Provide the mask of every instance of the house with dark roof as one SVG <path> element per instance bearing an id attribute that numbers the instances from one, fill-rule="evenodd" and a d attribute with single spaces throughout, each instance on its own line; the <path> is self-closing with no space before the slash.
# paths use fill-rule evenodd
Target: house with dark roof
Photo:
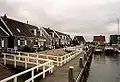
<path id="1" fill-rule="evenodd" d="M 68 36 L 66 38 L 67 44 L 66 42 L 67 46 L 70 46 L 72 43 L 72 37 L 71 39 L 70 35 L 65 35 Z"/>
<path id="2" fill-rule="evenodd" d="M 49 28 L 42 27 L 40 30 L 42 30 L 44 37 L 45 35 L 46 41 L 46 47 L 52 49 L 53 48 L 57 48 L 59 45 L 60 37 L 59 36 L 53 29 Z"/>
<path id="3" fill-rule="evenodd" d="M 8 40 L 9 34 L 2 28 L 3 24 L 1 23 L 1 19 L 0 22 L 0 50 L 3 50 L 3 51 L 6 50 L 7 50 L 8 44 Z M 0 51 L 1 53 L 2 51 Z"/>
<path id="4" fill-rule="evenodd" d="M 71 35 L 68 35 L 58 31 L 55 31 L 58 35 L 60 38 L 60 44 L 59 42 L 60 46 L 69 46 L 70 45 L 72 40 L 70 36 Z"/>
<path id="5" fill-rule="evenodd" d="M 40 50 L 44 50 L 44 46 L 46 45 L 46 40 L 40 28 L 39 27 L 28 24 L 28 20 L 26 25 L 28 29 L 32 34 L 34 37 L 34 42 L 33 40 L 34 44 L 34 46 L 32 47 L 37 48 Z"/>
<path id="6" fill-rule="evenodd" d="M 3 29 L 9 34 L 8 41 L 7 46 L 8 44 L 8 48 L 11 48 L 17 50 L 23 50 L 21 51 L 28 50 L 26 51 L 32 50 L 32 49 L 36 43 L 38 46 L 39 44 L 38 45 L 39 41 L 42 36 L 39 37 L 39 29 L 35 26 L 31 25 L 27 23 L 25 23 L 9 18 L 5 15 L 6 16 L 1 17 L 3 16 L 0 17 L 1 21 L 0 23 L 2 24 L 1 28 Z"/>
<path id="7" fill-rule="evenodd" d="M 84 44 L 85 42 L 85 40 L 83 36 L 75 36 L 73 39 L 73 44 L 76 45 Z"/>

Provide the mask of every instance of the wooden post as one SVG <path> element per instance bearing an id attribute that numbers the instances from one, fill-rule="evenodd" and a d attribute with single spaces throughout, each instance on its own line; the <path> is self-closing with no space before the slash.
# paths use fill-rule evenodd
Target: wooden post
<path id="1" fill-rule="evenodd" d="M 16 56 L 14 54 L 14 66 L 16 69 Z"/>
<path id="2" fill-rule="evenodd" d="M 38 63 L 39 65 L 38 58 L 38 54 L 36 52 L 37 58 L 37 72 L 38 70 Z"/>
<path id="3" fill-rule="evenodd" d="M 15 77 L 14 80 L 14 82 L 17 82 L 17 77 Z"/>
<path id="4" fill-rule="evenodd" d="M 25 57 L 25 69 L 27 69 L 27 57 Z"/>
<path id="5" fill-rule="evenodd" d="M 19 62 L 20 60 L 20 51 L 19 53 Z"/>
<path id="6" fill-rule="evenodd" d="M 79 67 L 82 68 L 83 68 L 83 57 L 80 57 L 79 62 Z"/>
<path id="7" fill-rule="evenodd" d="M 4 52 L 4 65 L 6 65 L 6 54 Z"/>
<path id="8" fill-rule="evenodd" d="M 73 75 L 73 71 L 74 67 L 72 66 L 69 67 L 68 78 L 68 82 L 74 82 Z"/>
<path id="9" fill-rule="evenodd" d="M 34 76 L 34 68 L 32 71 L 32 74 L 31 74 L 33 79 Z M 32 78 L 32 82 L 34 82 L 34 78 L 33 80 Z"/>
<path id="10" fill-rule="evenodd" d="M 57 57 L 57 66 L 59 66 L 59 57 Z"/>
<path id="11" fill-rule="evenodd" d="M 44 74 L 43 72 L 43 78 L 45 78 L 45 65 L 43 65 L 43 70 Z"/>
<path id="12" fill-rule="evenodd" d="M 87 55 L 85 53 L 84 55 L 84 59 L 86 62 L 87 58 Z"/>

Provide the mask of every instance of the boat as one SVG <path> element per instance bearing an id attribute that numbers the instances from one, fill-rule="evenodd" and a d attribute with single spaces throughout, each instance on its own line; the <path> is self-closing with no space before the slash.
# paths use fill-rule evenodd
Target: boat
<path id="1" fill-rule="evenodd" d="M 105 47 L 104 51 L 106 55 L 111 55 L 115 53 L 115 49 L 111 46 L 105 46 Z"/>
<path id="2" fill-rule="evenodd" d="M 99 47 L 96 47 L 94 51 L 94 54 L 101 54 L 103 51 L 103 49 Z"/>

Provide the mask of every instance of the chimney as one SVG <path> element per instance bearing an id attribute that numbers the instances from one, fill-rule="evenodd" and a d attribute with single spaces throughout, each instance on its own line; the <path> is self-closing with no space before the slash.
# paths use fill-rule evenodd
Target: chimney
<path id="1" fill-rule="evenodd" d="M 7 15 L 5 13 L 3 17 L 6 18 L 7 18 Z"/>
<path id="2" fill-rule="evenodd" d="M 28 20 L 27 23 L 28 25 Z"/>

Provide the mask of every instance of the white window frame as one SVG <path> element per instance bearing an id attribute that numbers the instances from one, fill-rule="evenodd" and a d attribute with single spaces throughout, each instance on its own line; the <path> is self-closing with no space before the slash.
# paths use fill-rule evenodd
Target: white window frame
<path id="1" fill-rule="evenodd" d="M 40 36 L 42 36 L 42 30 L 40 30 Z"/>
<path id="2" fill-rule="evenodd" d="M 1 47 L 4 47 L 5 45 L 5 41 L 3 39 L 1 42 Z"/>
<path id="3" fill-rule="evenodd" d="M 25 40 L 25 45 L 27 45 L 27 40 Z"/>
<path id="4" fill-rule="evenodd" d="M 20 40 L 18 40 L 18 46 L 20 46 Z"/>
<path id="5" fill-rule="evenodd" d="M 36 30 L 37 29 L 34 29 L 34 33 L 35 37 L 37 33 Z"/>
<path id="6" fill-rule="evenodd" d="M 54 32 L 52 32 L 52 36 L 54 39 Z"/>

